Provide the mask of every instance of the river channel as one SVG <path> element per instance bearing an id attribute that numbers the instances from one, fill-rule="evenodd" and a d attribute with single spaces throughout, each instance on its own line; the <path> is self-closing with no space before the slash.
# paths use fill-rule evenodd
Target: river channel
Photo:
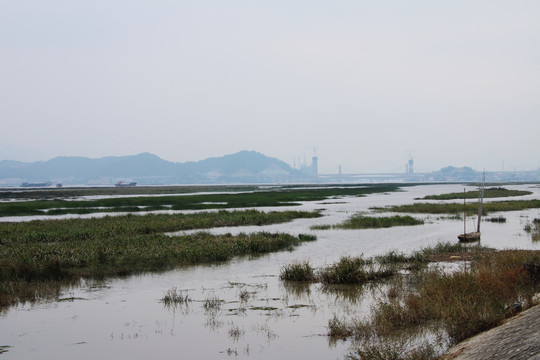
<path id="1" fill-rule="evenodd" d="M 441 242 L 457 242 L 456 236 L 463 231 L 463 221 L 451 220 L 434 215 L 412 215 L 425 220 L 425 225 L 372 230 L 310 230 L 311 225 L 337 224 L 359 211 L 369 212 L 371 207 L 412 203 L 426 195 L 463 191 L 464 185 L 444 185 L 406 186 L 397 192 L 305 203 L 290 209 L 299 210 L 322 209 L 323 217 L 312 219 L 300 219 L 286 224 L 210 229 L 212 233 L 267 232 L 308 233 L 318 236 L 316 241 L 305 243 L 291 251 L 283 251 L 254 258 L 244 257 L 220 264 L 184 267 L 173 271 L 97 281 L 81 282 L 80 286 L 66 289 L 58 301 L 33 304 L 25 304 L 10 308 L 0 314 L 0 356 L 4 359 L 70 359 L 87 360 L 120 358 L 133 359 L 287 359 L 297 358 L 320 359 L 343 359 L 350 350 L 350 341 L 331 342 L 327 336 L 328 320 L 336 316 L 367 316 L 371 306 L 384 292 L 384 286 L 366 286 L 353 292 L 349 289 L 328 289 L 319 284 L 297 285 L 286 284 L 279 279 L 280 268 L 295 261 L 307 260 L 315 267 L 330 265 L 345 255 L 370 257 L 394 250 L 409 252 Z M 482 222 L 482 245 L 497 248 L 540 249 L 540 243 L 533 241 L 523 228 L 527 222 L 540 217 L 540 209 L 504 213 L 505 223 Z M 171 288 L 186 297 L 186 304 L 168 307 L 161 300 Z M 509 185 L 504 188 L 533 191 L 532 195 L 523 196 L 518 199 L 540 199 L 540 187 L 536 185 Z M 267 208 L 279 211 L 285 208 Z"/>

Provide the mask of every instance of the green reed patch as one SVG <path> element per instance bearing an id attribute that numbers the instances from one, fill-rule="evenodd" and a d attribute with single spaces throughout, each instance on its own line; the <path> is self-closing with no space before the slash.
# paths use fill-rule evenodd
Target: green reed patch
<path id="1" fill-rule="evenodd" d="M 242 255 L 259 254 L 291 248 L 303 242 L 316 240 L 314 236 L 302 234 L 298 237 L 286 234 L 260 233 L 232 235 L 213 235 L 203 232 L 187 235 L 169 236 L 162 233 L 188 229 L 273 223 L 289 221 L 293 218 L 319 216 L 318 213 L 301 212 L 267 213 L 249 210 L 241 211 L 191 214 L 185 215 L 156 215 L 108 217 L 95 219 L 76 219 L 37 221 L 22 223 L 0 223 L 0 302 L 0 306 L 8 305 L 21 300 L 35 300 L 31 292 L 22 292 L 26 284 L 27 288 L 40 287 L 43 282 L 73 282 L 82 277 L 99 279 L 109 276 L 122 276 L 140 272 L 165 270 L 185 264 L 226 261 L 235 256 Z"/>
<path id="2" fill-rule="evenodd" d="M 340 225 L 337 226 L 344 229 L 355 229 L 378 228 L 387 228 L 397 226 L 405 226 L 420 225 L 424 224 L 424 220 L 417 219 L 410 216 L 397 216 L 399 215 L 388 217 L 373 217 L 361 215 L 355 215 L 350 218 Z"/>
<path id="3" fill-rule="evenodd" d="M 356 214 L 340 224 L 334 225 L 316 225 L 311 227 L 312 230 L 346 229 L 365 229 L 388 228 L 396 226 L 404 226 L 423 225 L 425 221 L 409 216 L 400 216 L 398 215 L 386 217 L 382 217 L 366 216 L 362 214 Z"/>
<path id="4" fill-rule="evenodd" d="M 416 203 L 414 204 L 399 205 L 380 208 L 373 207 L 372 210 L 383 211 L 389 211 L 403 213 L 441 214 L 456 214 L 463 213 L 464 209 L 463 203 Z M 540 200 L 514 200 L 510 201 L 484 202 L 483 207 L 483 215 L 487 214 L 491 212 L 516 211 L 536 208 L 540 208 Z M 478 205 L 475 203 L 469 203 L 465 206 L 467 214 L 476 214 L 478 210 Z"/>
<path id="5" fill-rule="evenodd" d="M 396 185 L 373 185 L 371 186 L 358 186 L 310 188 L 291 188 L 283 187 L 272 190 L 244 192 L 211 194 L 188 194 L 180 196 L 142 196 L 107 198 L 102 199 L 70 201 L 56 198 L 47 200 L 21 201 L 15 202 L 0 202 L 0 216 L 18 216 L 52 214 L 56 215 L 63 214 L 77 214 L 101 212 L 134 212 L 164 210 L 179 210 L 239 208 L 277 206 L 291 206 L 298 205 L 303 201 L 318 201 L 333 197 L 352 196 L 363 196 L 368 194 L 398 190 Z"/>
<path id="6" fill-rule="evenodd" d="M 499 187 L 493 187 L 484 189 L 484 198 L 497 198 L 506 197 L 523 196 L 532 194 L 532 191 L 516 190 L 510 190 L 505 188 Z M 450 193 L 438 195 L 429 195 L 422 198 L 425 200 L 441 200 L 464 199 L 478 199 L 479 195 L 479 191 L 475 190 L 475 191 L 462 192 Z"/>
<path id="7" fill-rule="evenodd" d="M 295 281 L 310 282 L 316 280 L 315 272 L 314 268 L 310 265 L 308 261 L 298 262 L 290 264 L 281 268 L 280 279 L 290 281 Z"/>

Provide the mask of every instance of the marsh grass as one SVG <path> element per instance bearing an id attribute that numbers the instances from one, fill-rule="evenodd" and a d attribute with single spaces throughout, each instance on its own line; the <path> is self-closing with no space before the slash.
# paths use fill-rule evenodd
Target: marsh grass
<path id="1" fill-rule="evenodd" d="M 491 222 L 494 223 L 505 223 L 507 219 L 506 218 L 506 217 L 500 215 L 496 217 L 486 218 L 485 217 L 485 221 Z"/>
<path id="2" fill-rule="evenodd" d="M 49 214 L 53 215 L 66 214 L 83 214 L 99 212 L 132 212 L 166 210 L 182 210 L 235 208 L 277 206 L 291 206 L 298 205 L 302 201 L 319 201 L 330 197 L 343 196 L 363 196 L 367 194 L 398 190 L 396 185 L 374 185 L 372 186 L 351 187 L 295 188 L 284 187 L 271 191 L 259 191 L 213 194 L 188 194 L 180 196 L 142 196 L 107 198 L 102 199 L 69 201 L 57 198 L 46 200 L 7 202 L 0 202 L 0 216 L 20 216 Z"/>
<path id="3" fill-rule="evenodd" d="M 192 300 L 190 299 L 188 294 L 183 292 L 184 291 L 178 291 L 176 287 L 175 288 L 169 289 L 161 300 L 164 304 L 164 305 L 168 307 L 177 306 L 189 306 L 189 304 Z"/>
<path id="4" fill-rule="evenodd" d="M 366 260 L 361 257 L 343 257 L 335 264 L 327 267 L 321 270 L 319 275 L 320 281 L 324 284 L 362 284 L 371 281 L 375 281 L 391 277 L 395 274 L 395 269 L 390 267 L 375 263 L 369 260 Z"/>
<path id="5" fill-rule="evenodd" d="M 287 265 L 281 268 L 280 279 L 290 281 L 310 282 L 316 280 L 315 272 L 314 268 L 310 265 L 308 261 L 298 262 Z"/>
<path id="6" fill-rule="evenodd" d="M 378 228 L 387 228 L 397 226 L 403 226 L 420 225 L 424 224 L 424 220 L 417 219 L 410 216 L 397 216 L 399 215 L 388 217 L 375 217 L 365 216 L 360 214 L 351 217 L 342 224 L 337 227 L 347 229 L 355 229 Z"/>
<path id="7" fill-rule="evenodd" d="M 215 295 L 210 295 L 204 300 L 203 305 L 204 310 L 210 312 L 219 311 L 224 301 Z"/>
<path id="8" fill-rule="evenodd" d="M 372 210 L 379 211 L 389 211 L 403 213 L 441 214 L 456 214 L 463 213 L 464 209 L 464 205 L 459 203 L 417 203 L 413 204 L 399 205 L 382 208 L 373 207 Z M 506 201 L 484 202 L 483 207 L 483 214 L 485 215 L 491 212 L 496 212 L 513 211 L 540 208 L 540 200 L 518 200 Z M 465 208 L 468 215 L 476 214 L 478 210 L 478 207 L 476 203 L 468 203 Z"/>
<path id="9" fill-rule="evenodd" d="M 367 216 L 360 213 L 351 217 L 342 223 L 335 225 L 316 225 L 311 227 L 312 230 L 346 229 L 365 229 L 388 228 L 396 226 L 404 226 L 423 225 L 425 221 L 409 216 L 401 216 L 397 215 L 388 217 L 379 217 Z"/>
<path id="10" fill-rule="evenodd" d="M 109 217 L 97 219 L 82 219 L 35 221 L 24 223 L 0 223 L 0 237 L 3 243 L 0 247 L 0 306 L 15 304 L 19 301 L 35 301 L 42 284 L 55 282 L 70 284 L 82 278 L 102 279 L 111 276 L 121 276 L 150 271 L 162 271 L 189 264 L 225 261 L 240 255 L 254 255 L 291 248 L 305 241 L 311 241 L 315 239 L 311 234 L 297 237 L 291 235 L 266 233 L 213 235 L 203 232 L 179 236 L 168 236 L 159 232 L 196 227 L 223 226 L 234 223 L 239 224 L 280 221 L 310 214 L 268 214 L 250 211 L 239 211 L 232 214 L 228 212 L 184 215 L 156 215 Z"/>
<path id="11" fill-rule="evenodd" d="M 529 195 L 533 193 L 531 191 L 517 190 L 509 190 L 505 188 L 499 187 L 493 187 L 484 189 L 484 198 L 494 198 L 509 197 Z M 462 198 L 471 199 L 478 199 L 479 195 L 479 191 L 469 191 L 464 193 L 462 192 L 442 194 L 440 195 L 429 195 L 424 197 L 423 199 L 428 200 L 443 200 L 464 199 Z"/>
<path id="12" fill-rule="evenodd" d="M 540 289 L 540 251 L 503 250 L 487 252 L 479 250 L 473 258 L 469 267 L 449 273 L 437 268 L 425 268 L 421 271 L 411 273 L 407 276 L 395 277 L 394 280 L 403 282 L 394 286 L 397 290 L 380 300 L 372 309 L 371 317 L 365 320 L 351 319 L 331 319 L 328 325 L 330 336 L 344 336 L 367 340 L 380 339 L 397 334 L 414 333 L 423 328 L 440 329 L 445 333 L 450 345 L 498 325 L 506 318 L 515 314 L 521 306 L 526 308 L 535 304 L 533 300 L 534 296 Z M 383 345 L 371 349 L 368 342 L 359 349 L 358 356 L 351 358 L 378 358 L 368 354 L 389 354 Z M 407 351 L 403 353 L 395 359 L 409 359 Z M 438 251 L 448 247 L 442 245 Z M 514 307 L 517 302 L 520 306 Z"/>
<path id="13" fill-rule="evenodd" d="M 531 221 L 527 221 L 527 222 L 524 227 L 525 231 L 531 234 L 533 242 L 534 241 L 540 241 L 540 219 L 535 218 Z"/>

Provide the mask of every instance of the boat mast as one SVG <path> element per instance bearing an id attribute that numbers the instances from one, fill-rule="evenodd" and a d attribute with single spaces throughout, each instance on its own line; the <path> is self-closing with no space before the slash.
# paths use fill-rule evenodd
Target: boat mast
<path id="1" fill-rule="evenodd" d="M 485 174 L 485 170 L 483 174 L 482 182 L 479 193 L 479 200 L 478 213 L 478 217 L 477 232 L 480 233 L 480 225 L 482 213 L 483 199 L 484 194 Z"/>
<path id="2" fill-rule="evenodd" d="M 466 194 L 466 190 L 464 187 L 464 230 L 463 234 L 465 235 L 466 233 L 466 198 L 465 200 Z"/>

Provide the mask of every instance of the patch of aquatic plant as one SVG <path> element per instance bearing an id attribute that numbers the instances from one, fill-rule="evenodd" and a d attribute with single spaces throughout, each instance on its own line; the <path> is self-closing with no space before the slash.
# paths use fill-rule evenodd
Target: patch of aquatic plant
<path id="1" fill-rule="evenodd" d="M 259 190 L 259 186 L 249 185 L 190 185 L 188 186 L 148 186 L 126 187 L 89 187 L 85 188 L 77 187 L 48 188 L 34 189 L 8 190 L 0 190 L 0 199 L 51 199 L 74 198 L 85 196 L 126 196 L 149 195 L 170 195 L 191 193 L 210 192 L 242 192 Z"/>
<path id="2" fill-rule="evenodd" d="M 314 268 L 310 265 L 308 261 L 298 262 L 290 264 L 281 268 L 280 279 L 284 280 L 293 281 L 301 281 L 308 282 L 316 280 L 315 272 Z"/>
<path id="3" fill-rule="evenodd" d="M 221 307 L 224 301 L 215 295 L 211 295 L 205 299 L 203 303 L 203 307 L 205 311 L 218 311 Z"/>
<path id="4" fill-rule="evenodd" d="M 451 345 L 497 325 L 506 318 L 513 315 L 522 308 L 525 309 L 535 304 L 534 296 L 540 289 L 540 251 L 503 250 L 502 251 L 483 252 L 472 258 L 471 265 L 460 270 L 448 273 L 438 268 L 427 268 L 404 277 L 395 277 L 394 281 L 401 281 L 400 291 L 395 291 L 372 308 L 371 316 L 367 319 L 333 319 L 329 321 L 328 327 L 330 336 L 344 336 L 371 340 L 397 334 L 409 333 L 414 334 L 417 329 L 424 328 L 438 329 L 444 332 Z"/>
<path id="5" fill-rule="evenodd" d="M 335 264 L 327 267 L 321 270 L 319 274 L 320 281 L 324 284 L 362 284 L 371 281 L 375 281 L 387 278 L 392 276 L 396 273 L 395 269 L 379 264 L 377 264 L 370 260 L 366 260 L 361 257 L 343 257 Z"/>
<path id="6" fill-rule="evenodd" d="M 344 229 L 355 229 L 378 228 L 387 228 L 395 226 L 403 226 L 420 225 L 424 224 L 424 220 L 417 219 L 410 216 L 397 216 L 399 215 L 388 217 L 373 217 L 361 215 L 356 215 L 346 220 L 343 224 L 336 226 Z"/>
<path id="7" fill-rule="evenodd" d="M 178 305 L 182 306 L 184 305 L 188 306 L 191 301 L 188 294 L 181 291 L 177 290 L 176 286 L 175 288 L 169 289 L 161 300 L 166 306 L 173 306 Z"/>
<path id="8" fill-rule="evenodd" d="M 333 228 L 333 226 L 331 225 L 312 225 L 310 228 L 310 230 L 329 230 Z"/>
<path id="9" fill-rule="evenodd" d="M 382 228 L 387 228 L 397 226 L 405 226 L 420 225 L 424 224 L 424 220 L 417 219 L 410 216 L 401 216 L 397 215 L 388 217 L 377 217 L 362 215 L 361 213 L 353 216 L 340 224 L 334 225 L 315 225 L 310 227 L 311 230 L 347 229 L 359 229 Z"/>
<path id="10" fill-rule="evenodd" d="M 9 202 L 0 202 L 0 216 L 15 216 L 51 214 L 55 215 L 60 214 L 106 212 L 132 212 L 166 210 L 182 210 L 205 209 L 235 208 L 277 206 L 291 206 L 298 205 L 304 201 L 319 201 L 331 197 L 354 196 L 363 196 L 367 194 L 398 190 L 396 185 L 374 185 L 372 186 L 305 188 L 279 188 L 272 190 L 230 193 L 210 194 L 188 194 L 180 196 L 142 196 L 107 198 L 102 199 L 70 201 L 59 199 Z"/>
<path id="11" fill-rule="evenodd" d="M 506 197 L 523 196 L 532 194 L 532 191 L 516 190 L 509 190 L 505 188 L 499 187 L 493 187 L 484 189 L 484 198 L 499 198 Z M 474 191 L 462 192 L 451 193 L 438 195 L 429 195 L 422 198 L 425 200 L 439 200 L 468 199 L 478 199 L 479 195 L 479 190 Z"/>
<path id="12" fill-rule="evenodd" d="M 463 213 L 464 209 L 464 205 L 459 203 L 416 203 L 414 204 L 398 205 L 381 208 L 374 207 L 372 210 L 383 211 L 388 211 L 404 213 L 442 214 L 454 214 Z M 510 201 L 484 202 L 483 207 L 483 214 L 485 215 L 491 212 L 496 212 L 513 211 L 540 208 L 540 200 L 514 200 Z M 478 205 L 475 203 L 468 203 L 465 207 L 467 214 L 476 214 L 478 210 Z"/>
<path id="13" fill-rule="evenodd" d="M 312 218 L 322 216 L 317 212 L 291 211 L 276 212 L 263 212 L 255 210 L 231 211 L 221 210 L 217 212 L 204 212 L 192 214 L 161 214 L 131 215 L 85 219 L 44 220 L 25 222 L 0 222 L 0 239 L 5 243 L 23 243 L 75 241 L 131 235 L 151 234 L 187 230 L 232 226 L 264 225 L 287 222 L 299 218 Z M 311 235 L 301 235 L 306 241 Z"/>
<path id="14" fill-rule="evenodd" d="M 507 219 L 503 216 L 499 216 L 495 217 L 485 218 L 485 222 L 486 221 L 494 223 L 505 223 Z"/>
<path id="15" fill-rule="evenodd" d="M 525 224 L 524 229 L 527 232 L 531 234 L 533 242 L 534 241 L 540 241 L 540 219 L 535 218 L 530 223 L 529 221 Z"/>
<path id="16" fill-rule="evenodd" d="M 0 307 L 22 301 L 35 300 L 39 290 L 43 283 L 52 282 L 72 283 L 82 277 L 99 279 L 110 276 L 120 276 L 149 271 L 162 271 L 186 264 L 225 261 L 240 255 L 254 255 L 291 248 L 304 242 L 316 240 L 312 235 L 293 236 L 288 234 L 276 234 L 266 233 L 213 235 L 202 232 L 189 235 L 175 236 L 163 235 L 162 231 L 175 231 L 188 227 L 210 226 L 217 224 L 223 226 L 227 221 L 211 213 L 184 215 L 157 215 L 110 217 L 95 219 L 78 219 L 38 221 L 23 223 L 0 223 L 0 237 L 3 243 L 0 247 Z M 250 212 L 238 212 L 231 217 L 231 222 L 247 222 L 251 215 L 262 222 L 267 214 L 254 215 Z M 223 217 L 229 216 L 224 212 Z"/>

